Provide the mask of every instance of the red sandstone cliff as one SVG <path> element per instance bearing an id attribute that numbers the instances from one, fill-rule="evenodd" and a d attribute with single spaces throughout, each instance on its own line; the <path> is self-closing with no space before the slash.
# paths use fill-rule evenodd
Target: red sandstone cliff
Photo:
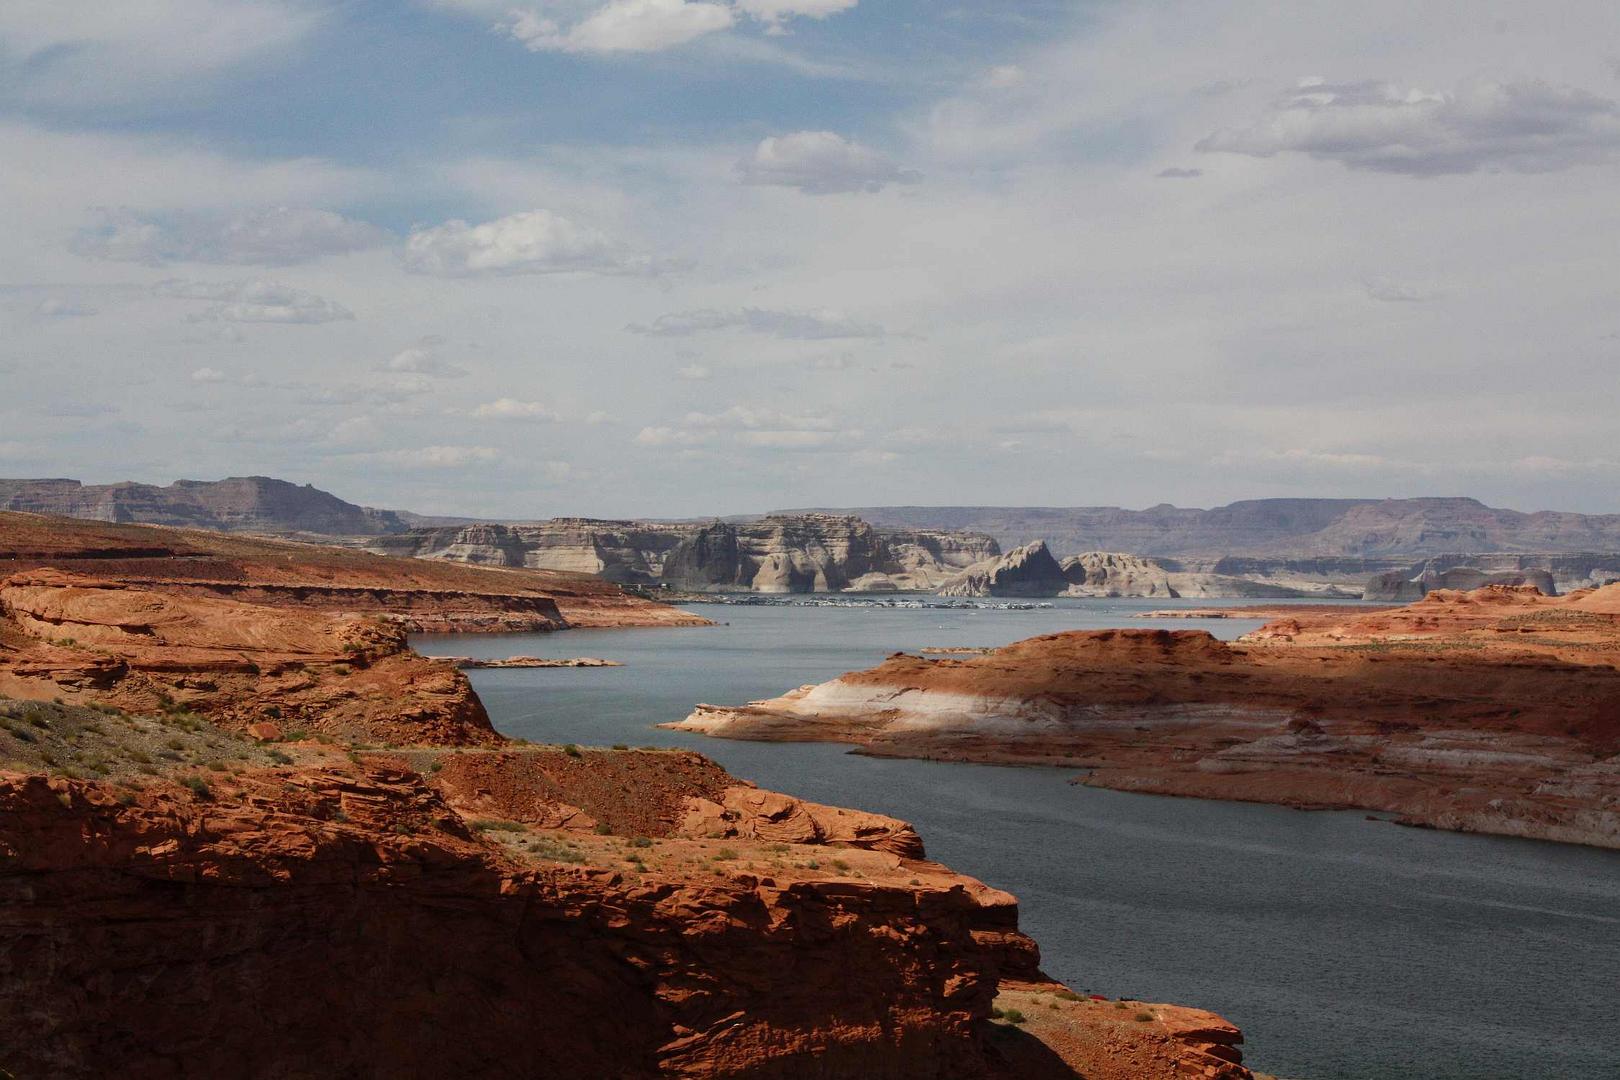
<path id="1" fill-rule="evenodd" d="M 1130 1025 L 1043 979 L 1012 897 L 926 860 L 915 830 L 892 819 L 757 790 L 693 753 L 536 747 L 499 737 L 459 671 L 411 652 L 403 634 L 424 617 L 502 628 L 515 600 L 531 605 L 518 618 L 678 621 L 665 610 L 568 577 L 466 578 L 327 549 L 0 516 L 0 700 L 0 733 L 0 1075 L 67 1077 L 315 1076 L 795 1077 L 1251 1077 L 1236 1061 L 1237 1031 L 1216 1018 L 1190 1025 L 1170 1006 Z M 998 995 L 1047 997 L 1066 1020 L 1020 1026 L 990 1018 Z"/>

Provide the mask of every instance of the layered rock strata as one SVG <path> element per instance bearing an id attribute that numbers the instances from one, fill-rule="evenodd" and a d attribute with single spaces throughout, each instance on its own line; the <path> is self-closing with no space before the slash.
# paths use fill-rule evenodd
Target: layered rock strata
<path id="1" fill-rule="evenodd" d="M 1383 811 L 1436 827 L 1620 847 L 1620 585 L 1553 599 L 1530 587 L 1435 593 L 1411 607 L 1346 615 L 1329 609 L 1283 618 L 1231 645 L 1198 631 L 1111 630 L 1048 635 L 962 661 L 897 655 L 876 668 L 741 707 L 701 706 L 677 727 L 723 737 L 848 741 L 877 754 L 1083 767 L 1089 784 L 1146 792 Z"/>
<path id="2" fill-rule="evenodd" d="M 0 692 L 33 700 L 0 702 L 0 1074 L 75 1078 L 107 1075 L 284 1077 L 333 1075 L 786 1078 L 816 1076 L 1026 1079 L 1025 1057 L 1042 1036 L 1006 1037 L 991 1018 L 996 993 L 1047 987 L 1011 896 L 928 861 L 914 829 L 896 820 L 757 790 L 694 753 L 535 747 L 496 734 L 462 674 L 407 648 L 403 619 L 290 602 L 274 588 L 231 596 L 191 586 L 218 580 L 225 551 L 179 552 L 172 534 L 78 533 L 65 545 L 58 522 L 43 536 L 0 517 L 11 573 L 0 586 Z M 287 575 L 337 580 L 366 566 L 310 551 L 255 547 L 231 563 L 244 578 L 274 579 L 266 551 L 287 557 Z M 1179 1076 L 1202 1059 L 1165 1056 L 1159 1031 L 1138 1034 L 1149 1076 Z M 1037 1058 L 1067 1076 L 1087 1057 L 1055 1040 Z M 1202 1075 L 1249 1080 L 1231 1055 L 1211 1058 Z"/>
<path id="3" fill-rule="evenodd" d="M 667 523 L 564 518 L 538 523 L 430 529 L 372 540 L 371 548 L 382 553 L 492 566 L 537 568 L 587 573 L 622 583 L 655 584 L 688 591 L 830 592 L 931 590 L 962 569 L 1000 553 L 989 537 L 924 530 L 880 532 L 857 518 L 832 515 L 780 515 L 749 522 Z"/>

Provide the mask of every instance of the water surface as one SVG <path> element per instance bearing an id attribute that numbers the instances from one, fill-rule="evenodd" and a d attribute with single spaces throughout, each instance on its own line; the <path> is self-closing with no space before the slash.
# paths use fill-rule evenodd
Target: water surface
<path id="1" fill-rule="evenodd" d="M 427 654 L 597 656 L 624 661 L 623 668 L 478 670 L 470 673 L 498 729 L 536 741 L 676 745 L 698 749 L 743 778 L 814 800 L 884 812 L 915 823 L 934 858 L 1020 896 L 1023 927 L 1040 942 L 1046 971 L 1081 991 L 1207 1006 L 1243 1027 L 1252 1066 L 1300 1080 L 1610 1080 L 1620 1079 L 1620 853 L 1533 842 L 1407 829 L 1352 813 L 1308 813 L 1274 807 L 1116 793 L 1069 785 L 1073 772 L 866 758 L 834 745 L 736 742 L 655 729 L 652 724 L 684 717 L 695 702 L 739 703 L 871 665 L 893 651 L 933 646 L 994 645 L 1060 629 L 1158 625 L 1235 636 L 1259 624 L 1249 620 L 1142 620 L 1131 616 L 1171 601 L 1058 601 L 1054 608 L 1031 611 L 697 606 L 690 609 L 728 625 L 705 629 L 580 631 L 549 635 L 423 636 L 417 646 Z"/>

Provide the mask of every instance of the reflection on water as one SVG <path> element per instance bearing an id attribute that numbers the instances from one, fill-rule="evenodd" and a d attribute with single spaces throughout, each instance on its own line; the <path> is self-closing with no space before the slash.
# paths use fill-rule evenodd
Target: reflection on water
<path id="1" fill-rule="evenodd" d="M 1061 629 L 1155 625 L 1235 636 L 1258 624 L 1240 620 L 1141 620 L 1133 613 L 1175 605 L 1166 601 L 1059 601 L 1056 608 L 1032 611 L 693 606 L 692 610 L 728 624 L 708 629 L 567 632 L 553 635 L 423 637 L 422 652 L 469 655 L 599 656 L 624 661 L 623 668 L 482 670 L 469 673 L 500 730 L 537 741 L 677 745 L 700 749 L 739 776 L 814 800 L 881 811 L 915 823 L 934 857 L 1021 897 L 1024 927 L 1041 943 L 1045 969 L 1079 990 L 1208 1006 L 1245 1028 L 1251 1065 L 1304 1080 L 1616 1080 L 1620 1060 L 1620 853 L 1398 828 L 1363 816 L 1124 794 L 1071 786 L 1066 771 L 874 759 L 832 745 L 741 743 L 654 729 L 651 725 L 684 716 L 696 702 L 738 703 L 874 664 L 890 652 L 931 646 L 994 645 Z"/>

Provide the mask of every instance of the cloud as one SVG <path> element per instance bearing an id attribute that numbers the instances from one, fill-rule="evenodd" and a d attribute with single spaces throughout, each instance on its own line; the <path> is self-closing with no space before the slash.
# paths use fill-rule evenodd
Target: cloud
<path id="1" fill-rule="evenodd" d="M 792 187 L 812 195 L 881 191 L 888 184 L 911 184 L 920 181 L 920 173 L 902 168 L 879 152 L 829 131 L 801 131 L 789 134 L 764 138 L 749 157 L 738 162 L 736 168 L 741 182 L 751 185 Z"/>
<path id="2" fill-rule="evenodd" d="M 736 329 L 793 340 L 824 340 L 854 338 L 881 338 L 887 333 L 881 325 L 860 322 L 836 312 L 797 312 L 749 307 L 731 310 L 703 309 L 670 313 L 660 316 L 650 324 L 631 324 L 626 328 L 635 333 L 659 337 L 683 337 L 705 332 Z"/>
<path id="3" fill-rule="evenodd" d="M 202 312 L 188 316 L 190 321 L 220 321 L 242 323 L 313 324 L 354 319 L 353 313 L 341 305 L 306 291 L 282 284 L 258 280 L 215 283 L 170 279 L 157 284 L 153 290 L 156 295 L 181 299 L 212 301 Z"/>
<path id="4" fill-rule="evenodd" d="M 1250 127 L 1214 133 L 1195 144 L 1198 151 L 1233 153 L 1265 158 L 1292 151 L 1352 168 L 1413 176 L 1473 173 L 1479 171 L 1548 172 L 1611 159 L 1620 151 L 1620 107 L 1614 100 L 1537 80 L 1513 83 L 1474 80 L 1450 92 L 1430 92 L 1383 82 L 1332 83 L 1309 78 L 1275 104 L 1269 114 Z"/>
<path id="5" fill-rule="evenodd" d="M 492 447 L 459 445 L 430 445 L 414 448 L 373 452 L 353 455 L 359 459 L 380 464 L 417 468 L 438 469 L 455 469 L 498 461 L 501 456 L 499 451 Z"/>
<path id="6" fill-rule="evenodd" d="M 675 374 L 680 378 L 691 381 L 705 381 L 714 378 L 715 372 L 711 367 L 701 364 L 691 364 L 678 369 Z"/>
<path id="7" fill-rule="evenodd" d="M 669 426 L 648 426 L 641 429 L 633 440 L 637 445 L 651 447 L 693 446 L 708 441 L 711 437 L 708 433 L 692 432 Z"/>
<path id="8" fill-rule="evenodd" d="M 378 365 L 378 370 L 396 374 L 418 375 L 439 378 L 461 378 L 467 374 L 465 369 L 445 359 L 439 352 L 444 340 L 437 337 L 425 337 L 415 344 L 395 353 L 392 357 Z"/>
<path id="9" fill-rule="evenodd" d="M 854 8 L 860 0 L 734 0 L 737 10 L 764 23 L 773 30 L 779 30 L 782 23 L 794 17 L 802 17 L 820 20 Z"/>
<path id="10" fill-rule="evenodd" d="M 255 209 L 223 218 L 181 214 L 163 220 L 124 209 L 103 212 L 102 223 L 77 232 L 70 245 L 73 251 L 87 257 L 160 266 L 178 261 L 230 265 L 288 265 L 379 246 L 391 238 L 385 230 L 324 209 L 276 207 Z"/>
<path id="11" fill-rule="evenodd" d="M 79 105 L 118 103 L 176 93 L 192 78 L 236 71 L 299 40 L 320 22 L 319 5 L 303 0 L 130 0 L 109 5 L 42 0 L 9 0 L 0 6 L 0 52 L 30 75 L 23 85 L 25 99 Z"/>
<path id="12" fill-rule="evenodd" d="M 632 253 L 599 231 L 545 210 L 532 210 L 514 214 L 475 226 L 461 220 L 452 220 L 438 226 L 414 230 L 406 242 L 404 258 L 406 268 L 412 272 L 452 277 L 562 273 L 628 274 L 653 273 L 659 268 L 652 258 Z"/>
<path id="13" fill-rule="evenodd" d="M 990 68 L 979 82 L 980 87 L 992 90 L 1002 90 L 1009 89 L 1022 85 L 1026 80 L 1026 73 L 1023 68 L 1015 64 L 997 66 Z"/>
<path id="14" fill-rule="evenodd" d="M 1368 279 L 1363 281 L 1363 286 L 1368 296 L 1373 299 L 1386 302 L 1425 302 L 1436 298 L 1436 294 L 1412 285 L 1385 279 Z"/>
<path id="15" fill-rule="evenodd" d="M 191 381 L 199 383 L 221 383 L 227 381 L 228 376 L 224 372 L 214 368 L 205 366 L 196 369 L 190 374 Z"/>
<path id="16" fill-rule="evenodd" d="M 31 461 L 39 457 L 37 449 L 19 441 L 0 441 L 0 460 L 11 461 Z"/>
<path id="17" fill-rule="evenodd" d="M 549 422 L 561 419 L 558 414 L 537 402 L 520 400 L 507 397 L 503 397 L 491 402 L 480 404 L 473 409 L 472 414 L 476 418 L 522 421 Z"/>
<path id="18" fill-rule="evenodd" d="M 712 33 L 730 28 L 736 19 L 731 8 L 725 4 L 682 0 L 613 0 L 566 26 L 534 9 L 516 8 L 499 27 L 532 51 L 556 51 L 586 53 L 655 52 L 675 47 Z"/>
<path id="19" fill-rule="evenodd" d="M 1159 171 L 1155 174 L 1157 178 L 1178 179 L 1191 179 L 1200 177 L 1204 174 L 1200 168 L 1169 167 Z"/>
<path id="20" fill-rule="evenodd" d="M 92 316 L 98 313 L 97 308 L 72 299 L 61 297 L 47 297 L 34 306 L 34 314 L 44 318 L 72 318 Z"/>
<path id="21" fill-rule="evenodd" d="M 684 419 L 685 426 L 698 428 L 751 429 L 773 428 L 793 430 L 831 431 L 837 426 L 834 420 L 822 414 L 792 414 L 773 409 L 734 405 L 722 412 L 716 413 L 689 412 Z"/>

